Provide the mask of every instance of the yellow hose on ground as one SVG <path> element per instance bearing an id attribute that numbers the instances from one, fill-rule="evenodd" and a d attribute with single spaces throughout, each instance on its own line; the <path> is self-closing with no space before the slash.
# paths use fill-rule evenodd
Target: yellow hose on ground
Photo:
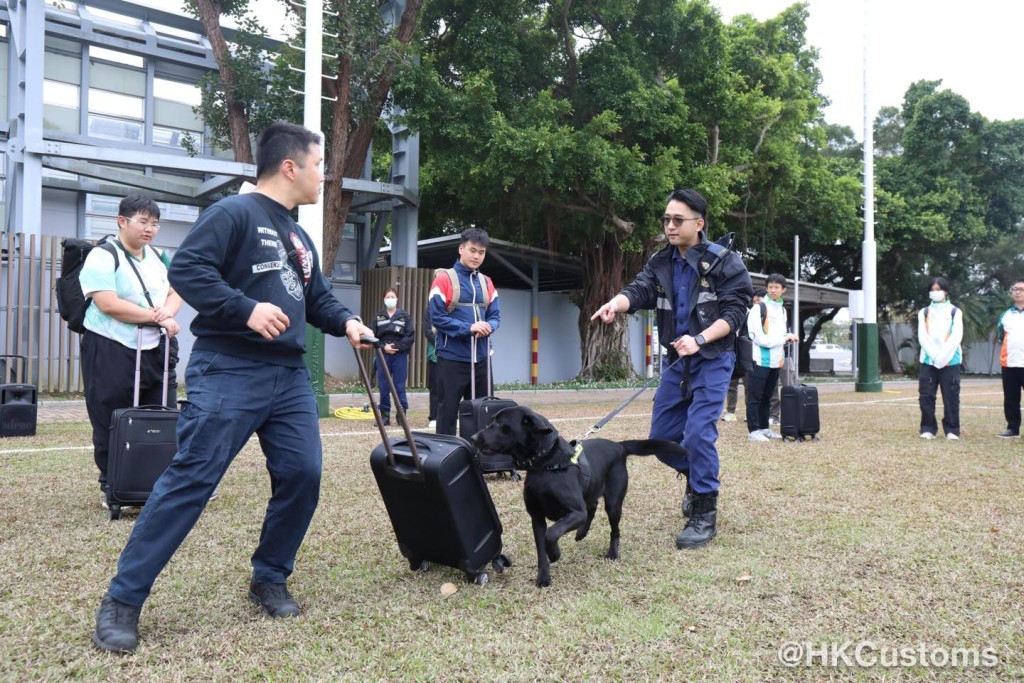
<path id="1" fill-rule="evenodd" d="M 359 420 L 372 420 L 374 416 L 368 405 L 364 408 L 344 407 L 338 408 L 333 411 L 334 417 L 342 419 Z"/>

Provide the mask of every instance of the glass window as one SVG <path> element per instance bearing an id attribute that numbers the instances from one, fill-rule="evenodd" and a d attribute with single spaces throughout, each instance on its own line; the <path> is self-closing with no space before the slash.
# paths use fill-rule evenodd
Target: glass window
<path id="1" fill-rule="evenodd" d="M 142 119 L 144 110 L 144 100 L 139 97 L 129 96 L 95 88 L 89 88 L 89 111 L 93 113 L 104 114 L 127 118 Z"/>
<path id="2" fill-rule="evenodd" d="M 200 88 L 196 85 L 162 78 L 154 78 L 153 85 L 153 91 L 154 97 L 168 100 L 193 106 L 199 106 L 202 100 Z"/>
<path id="3" fill-rule="evenodd" d="M 105 139 L 143 143 L 143 127 L 141 122 L 90 114 L 88 118 L 88 136 Z"/>
<path id="4" fill-rule="evenodd" d="M 186 151 L 192 151 L 198 154 L 204 154 L 204 138 L 202 134 L 194 131 L 181 130 L 158 126 L 154 126 L 152 144 L 162 146 L 177 148 Z"/>
<path id="5" fill-rule="evenodd" d="M 90 58 L 108 61 L 141 68 L 145 66 L 144 58 L 138 55 L 133 55 L 93 45 L 89 47 L 89 54 Z"/>
<path id="6" fill-rule="evenodd" d="M 43 84 L 43 100 L 45 104 L 69 108 L 77 110 L 79 107 L 79 88 L 78 86 L 46 79 Z"/>

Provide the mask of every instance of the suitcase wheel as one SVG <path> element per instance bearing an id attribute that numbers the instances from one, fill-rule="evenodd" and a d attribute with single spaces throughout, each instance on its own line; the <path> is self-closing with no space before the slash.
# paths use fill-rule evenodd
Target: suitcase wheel
<path id="1" fill-rule="evenodd" d="M 501 554 L 491 562 L 496 573 L 503 573 L 508 568 L 512 566 L 511 560 L 505 554 Z"/>
<path id="2" fill-rule="evenodd" d="M 480 586 L 484 586 L 488 583 L 489 579 L 487 572 L 480 572 L 475 574 L 470 572 L 466 572 L 466 576 L 467 580 L 475 584 Z"/>
<path id="3" fill-rule="evenodd" d="M 410 570 L 416 572 L 416 571 L 423 572 L 427 571 L 429 568 L 429 562 L 425 560 L 415 559 L 410 559 L 409 564 Z"/>
<path id="4" fill-rule="evenodd" d="M 109 519 L 112 521 L 120 519 L 121 515 L 121 506 L 117 504 L 109 504 Z"/>

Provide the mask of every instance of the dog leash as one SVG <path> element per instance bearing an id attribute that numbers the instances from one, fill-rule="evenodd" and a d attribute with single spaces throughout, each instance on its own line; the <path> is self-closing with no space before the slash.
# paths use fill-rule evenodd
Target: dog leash
<path id="1" fill-rule="evenodd" d="M 651 378 L 641 386 L 642 387 L 598 422 L 587 430 L 584 434 L 571 442 L 573 444 L 577 444 L 587 438 L 592 434 L 598 431 L 650 387 L 654 384 L 655 379 L 660 381 L 661 373 L 655 378 Z M 689 369 L 689 356 L 685 357 L 680 356 L 662 371 L 663 373 L 671 368 L 685 358 L 686 362 L 686 371 L 684 371 L 684 378 L 688 385 Z"/>

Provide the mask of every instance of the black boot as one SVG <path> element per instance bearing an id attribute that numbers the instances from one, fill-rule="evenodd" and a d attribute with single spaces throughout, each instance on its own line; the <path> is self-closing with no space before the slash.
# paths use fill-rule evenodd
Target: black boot
<path id="1" fill-rule="evenodd" d="M 385 426 L 391 426 L 390 414 L 390 410 L 383 410 L 382 408 L 381 413 L 382 421 Z"/>
<path id="2" fill-rule="evenodd" d="M 684 519 L 689 519 L 692 515 L 694 499 L 694 493 L 688 481 L 688 476 L 684 473 L 680 472 L 678 477 L 687 478 L 684 494 L 681 505 L 682 515 Z"/>
<path id="3" fill-rule="evenodd" d="M 717 505 L 717 491 L 706 494 L 693 494 L 693 503 L 691 516 L 683 529 L 676 537 L 676 545 L 678 549 L 695 549 L 707 545 L 716 535 Z"/>

